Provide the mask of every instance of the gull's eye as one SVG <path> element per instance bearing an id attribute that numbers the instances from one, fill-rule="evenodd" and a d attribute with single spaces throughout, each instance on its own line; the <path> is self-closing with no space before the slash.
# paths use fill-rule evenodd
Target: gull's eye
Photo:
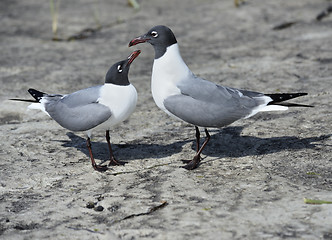
<path id="1" fill-rule="evenodd" d="M 155 38 L 158 37 L 158 33 L 156 31 L 152 31 L 151 34 L 151 36 Z"/>
<path id="2" fill-rule="evenodd" d="M 118 65 L 117 69 L 120 74 L 122 71 L 122 66 L 120 65 Z"/>

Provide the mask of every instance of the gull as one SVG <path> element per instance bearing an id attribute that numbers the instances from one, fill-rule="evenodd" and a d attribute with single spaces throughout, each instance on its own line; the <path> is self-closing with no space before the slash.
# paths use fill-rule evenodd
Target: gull
<path id="1" fill-rule="evenodd" d="M 175 36 L 171 29 L 161 24 L 150 29 L 147 33 L 135 38 L 129 42 L 129 46 L 147 42 L 153 46 L 155 53 L 152 71 L 151 84 L 152 95 L 155 102 L 158 107 L 169 115 L 175 118 L 191 124 L 195 126 L 196 134 L 196 153 L 194 157 L 184 168 L 191 170 L 197 168 L 201 160 L 201 153 L 210 139 L 210 136 L 207 128 L 220 128 L 228 125 L 240 119 L 248 118 L 259 112 L 286 110 L 290 107 L 310 107 L 312 106 L 290 103 L 285 103 L 284 101 L 308 94 L 306 93 L 295 93 L 265 94 L 258 92 L 237 89 L 231 87 L 221 86 L 196 76 L 188 67 L 185 63 L 180 54 L 179 47 Z M 203 127 L 206 135 L 205 140 L 200 148 L 200 134 L 199 127 Z"/>
<path id="2" fill-rule="evenodd" d="M 134 86 L 129 82 L 128 77 L 130 66 L 136 57 L 140 54 L 141 50 L 136 50 L 126 59 L 113 64 L 108 71 L 106 75 L 104 84 L 87 88 L 68 94 L 48 94 L 32 89 L 27 90 L 35 100 L 15 99 L 10 100 L 14 100 L 32 102 L 27 108 L 41 110 L 63 127 L 72 131 L 84 131 L 87 135 L 87 140 L 86 142 L 93 168 L 98 171 L 105 171 L 109 168 L 106 166 L 97 165 L 93 157 L 90 140 L 92 131 L 100 129 L 106 131 L 106 138 L 110 155 L 110 160 L 109 165 L 118 165 L 123 164 L 116 160 L 111 147 L 109 131 L 111 128 L 119 124 L 128 118 L 132 114 L 135 109 L 137 101 L 137 92 Z"/>

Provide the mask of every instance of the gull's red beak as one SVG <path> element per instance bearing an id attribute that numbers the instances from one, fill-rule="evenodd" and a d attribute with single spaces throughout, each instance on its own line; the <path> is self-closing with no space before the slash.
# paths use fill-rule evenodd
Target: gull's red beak
<path id="1" fill-rule="evenodd" d="M 132 52 L 128 58 L 127 66 L 128 65 L 130 65 L 134 60 L 134 59 L 138 57 L 141 52 L 140 50 L 135 50 L 137 51 Z"/>
<path id="2" fill-rule="evenodd" d="M 140 43 L 142 43 L 146 42 L 150 40 L 150 38 L 149 38 L 144 35 L 142 36 L 138 36 L 140 37 L 134 38 L 134 39 L 130 41 L 129 46 L 130 47 L 136 45 Z"/>

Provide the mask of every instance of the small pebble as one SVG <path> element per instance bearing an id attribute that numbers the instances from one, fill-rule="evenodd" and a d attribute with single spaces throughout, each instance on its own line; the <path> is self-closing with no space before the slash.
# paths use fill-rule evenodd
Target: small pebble
<path id="1" fill-rule="evenodd" d="M 93 209 L 96 211 L 103 211 L 104 209 L 104 207 L 102 206 L 98 206 Z"/>
<path id="2" fill-rule="evenodd" d="M 93 202 L 88 202 L 86 205 L 86 207 L 90 209 L 95 207 L 95 203 Z"/>

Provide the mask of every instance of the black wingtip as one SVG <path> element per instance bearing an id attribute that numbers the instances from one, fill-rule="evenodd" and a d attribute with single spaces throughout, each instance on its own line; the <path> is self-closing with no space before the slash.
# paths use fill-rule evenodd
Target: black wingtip
<path id="1" fill-rule="evenodd" d="M 278 104 L 276 105 L 278 105 L 290 107 L 307 107 L 311 108 L 315 106 L 311 105 L 299 104 L 287 102 L 283 102 Z"/>
<path id="2" fill-rule="evenodd" d="M 32 95 L 31 96 L 37 100 L 37 101 L 41 101 L 39 100 L 46 94 L 44 93 L 34 89 L 30 88 L 29 90 L 28 88 L 28 92 Z"/>
<path id="3" fill-rule="evenodd" d="M 282 93 L 278 94 L 264 94 L 272 99 L 272 101 L 268 103 L 268 105 L 279 104 L 281 102 L 287 101 L 287 100 L 307 95 L 309 93 Z"/>
<path id="4" fill-rule="evenodd" d="M 22 99 L 12 98 L 8 100 L 13 101 L 29 102 L 34 103 L 39 102 L 36 100 L 26 99 Z"/>

